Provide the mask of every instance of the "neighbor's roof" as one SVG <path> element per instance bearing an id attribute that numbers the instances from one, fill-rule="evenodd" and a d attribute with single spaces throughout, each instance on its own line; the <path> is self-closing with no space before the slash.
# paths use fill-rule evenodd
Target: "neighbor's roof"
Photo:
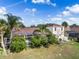
<path id="1" fill-rule="evenodd" d="M 70 26 L 70 30 L 72 31 L 79 32 L 79 26 Z"/>
<path id="2" fill-rule="evenodd" d="M 62 27 L 64 26 L 57 24 L 47 24 L 47 27 L 55 26 Z"/>
<path id="3" fill-rule="evenodd" d="M 26 28 L 22 28 L 17 30 L 13 30 L 13 34 L 18 35 L 32 35 L 34 31 L 38 29 L 39 28 L 34 28 L 28 27 Z"/>

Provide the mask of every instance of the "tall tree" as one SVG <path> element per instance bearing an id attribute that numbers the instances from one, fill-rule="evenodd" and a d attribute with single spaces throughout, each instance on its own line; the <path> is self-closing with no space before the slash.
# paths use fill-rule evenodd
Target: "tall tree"
<path id="1" fill-rule="evenodd" d="M 40 24 L 36 27 L 38 27 L 43 34 L 47 29 L 46 30 L 46 25 Z"/>
<path id="2" fill-rule="evenodd" d="M 62 26 L 63 26 L 67 27 L 68 25 L 68 23 L 64 21 L 62 24 Z"/>
<path id="3" fill-rule="evenodd" d="M 6 28 L 7 30 L 7 25 L 6 27 L 7 24 L 5 20 L 1 19 L 0 20 L 0 31 L 1 41 L 1 45 L 5 54 L 6 54 L 6 50 L 4 42 L 4 36 L 3 38 Z"/>
<path id="4" fill-rule="evenodd" d="M 15 26 L 15 28 L 19 27 L 19 22 L 21 21 L 18 21 L 22 19 L 21 18 L 11 14 L 8 14 L 6 15 L 7 17 L 8 28 L 10 32 L 10 41 L 11 43 L 12 35 L 12 31 Z"/>
<path id="5" fill-rule="evenodd" d="M 79 26 L 77 24 L 73 24 L 70 26 Z"/>
<path id="6" fill-rule="evenodd" d="M 20 28 L 26 28 L 26 26 L 21 22 L 18 23 L 18 24 Z"/>
<path id="7" fill-rule="evenodd" d="M 46 35 L 51 34 L 51 35 L 53 34 L 49 31 L 50 30 L 46 28 L 47 26 L 48 25 L 43 25 L 41 24 L 37 26 L 39 29 L 40 30 L 37 32 L 41 32 L 42 35 Z"/>

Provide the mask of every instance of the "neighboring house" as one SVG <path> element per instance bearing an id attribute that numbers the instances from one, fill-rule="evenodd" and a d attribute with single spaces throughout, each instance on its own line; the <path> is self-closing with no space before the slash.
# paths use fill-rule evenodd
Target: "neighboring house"
<path id="1" fill-rule="evenodd" d="M 71 31 L 79 33 L 79 26 L 70 26 L 70 31 Z"/>
<path id="2" fill-rule="evenodd" d="M 71 26 L 66 26 L 68 27 L 64 27 L 64 35 L 68 37 L 69 37 L 70 27 Z"/>
<path id="3" fill-rule="evenodd" d="M 12 31 L 12 35 L 13 37 L 18 36 L 24 36 L 25 40 L 26 38 L 27 45 L 29 45 L 31 39 L 30 38 L 32 35 L 33 37 L 33 32 L 39 28 L 31 27 L 33 28 L 29 27 L 25 27 L 27 28 L 22 28 L 18 29 L 14 28 Z M 7 42 L 6 45 L 8 46 L 9 45 L 9 41 L 11 40 L 7 39 L 6 42 Z"/>
<path id="4" fill-rule="evenodd" d="M 64 30 L 65 32 L 70 31 L 70 26 L 66 26 L 68 27 L 64 27 Z"/>
<path id="5" fill-rule="evenodd" d="M 33 32 L 39 28 L 37 28 L 33 27 L 35 28 L 28 27 L 26 28 L 14 29 L 13 32 L 13 36 L 17 36 L 15 35 L 21 36 L 25 35 L 26 37 L 29 36 L 33 35 Z"/>
<path id="6" fill-rule="evenodd" d="M 79 38 L 79 26 L 70 26 L 70 31 L 68 32 L 70 37 L 72 37 Z"/>
<path id="7" fill-rule="evenodd" d="M 52 34 L 56 35 L 56 36 L 60 41 L 60 39 L 66 41 L 68 40 L 68 37 L 64 36 L 64 26 L 56 24 L 48 24 L 47 26 L 47 30 L 48 28 L 52 33 Z"/>

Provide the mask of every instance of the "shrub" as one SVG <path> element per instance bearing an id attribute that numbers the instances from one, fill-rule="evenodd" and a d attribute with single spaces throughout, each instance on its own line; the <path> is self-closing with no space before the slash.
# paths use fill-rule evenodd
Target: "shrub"
<path id="1" fill-rule="evenodd" d="M 40 37 L 36 35 L 37 36 L 34 36 L 30 39 L 32 39 L 31 42 L 31 46 L 32 48 L 36 47 L 40 47 L 41 45 L 41 38 Z"/>
<path id="2" fill-rule="evenodd" d="M 31 37 L 31 46 L 32 48 L 44 46 L 42 47 L 48 47 L 50 43 L 51 44 L 58 43 L 57 38 L 56 39 L 55 35 L 50 34 L 48 35 L 35 35 Z"/>
<path id="3" fill-rule="evenodd" d="M 44 47 L 48 47 L 48 38 L 45 36 L 43 36 L 39 35 L 41 36 L 36 35 L 32 37 L 31 44 L 32 49 L 33 48 L 37 47 L 38 48 L 42 46 Z"/>
<path id="4" fill-rule="evenodd" d="M 45 36 L 40 36 L 41 38 L 41 45 L 45 47 L 48 47 L 48 38 Z"/>
<path id="5" fill-rule="evenodd" d="M 26 48 L 26 43 L 24 38 L 22 37 L 17 37 L 19 36 L 15 37 L 12 39 L 12 41 L 10 47 L 11 52 L 19 52 Z"/>
<path id="6" fill-rule="evenodd" d="M 2 47 L 1 49 L 0 47 L 0 55 L 2 55 L 3 51 Z"/>
<path id="7" fill-rule="evenodd" d="M 57 41 L 57 37 L 56 39 L 55 35 L 49 34 L 48 36 L 47 34 L 48 40 L 48 42 L 49 44 L 58 43 Z"/>

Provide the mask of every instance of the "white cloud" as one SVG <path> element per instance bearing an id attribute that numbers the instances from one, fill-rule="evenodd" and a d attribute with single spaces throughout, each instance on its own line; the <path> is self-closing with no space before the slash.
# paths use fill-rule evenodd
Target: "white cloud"
<path id="1" fill-rule="evenodd" d="M 70 25 L 73 24 L 79 24 L 79 18 L 74 17 L 70 17 L 66 19 L 69 23 Z"/>
<path id="2" fill-rule="evenodd" d="M 72 16 L 71 12 L 66 10 L 63 11 L 59 14 L 55 15 L 58 17 L 63 17 Z"/>
<path id="3" fill-rule="evenodd" d="M 0 19 L 8 20 L 7 19 L 7 17 L 6 16 L 0 15 Z"/>
<path id="4" fill-rule="evenodd" d="M 25 12 L 29 12 L 30 14 L 31 10 L 32 9 L 27 8 L 23 11 Z"/>
<path id="5" fill-rule="evenodd" d="M 18 21 L 24 23 L 24 20 L 20 20 Z"/>
<path id="6" fill-rule="evenodd" d="M 55 16 L 59 17 L 62 17 L 62 14 L 58 14 Z"/>
<path id="7" fill-rule="evenodd" d="M 79 22 L 79 18 L 74 17 L 70 17 L 69 20 L 72 22 Z"/>
<path id="8" fill-rule="evenodd" d="M 31 14 L 29 15 L 35 16 L 35 14 L 37 11 L 37 9 L 35 8 L 29 9 L 31 8 L 27 8 L 23 11 L 27 14 Z"/>
<path id="9" fill-rule="evenodd" d="M 33 20 L 30 22 L 34 23 L 37 21 Z"/>
<path id="10" fill-rule="evenodd" d="M 34 8 L 32 9 L 31 10 L 33 17 L 37 11 L 37 10 L 38 9 Z"/>
<path id="11" fill-rule="evenodd" d="M 47 16 L 48 18 L 52 16 L 50 15 L 49 13 Z"/>
<path id="12" fill-rule="evenodd" d="M 66 7 L 66 11 L 67 10 L 73 13 L 79 13 L 79 4 L 76 4 L 70 7 Z"/>
<path id="13" fill-rule="evenodd" d="M 69 25 L 74 24 L 74 23 L 79 24 L 79 17 L 75 18 L 77 17 L 70 17 L 66 18 L 62 17 L 51 17 L 53 18 L 49 18 L 48 21 L 52 21 L 56 23 L 63 23 L 61 22 L 66 21 Z"/>
<path id="14" fill-rule="evenodd" d="M 66 11 L 68 10 L 62 12 L 62 16 L 71 16 L 71 15 L 70 11 Z"/>
<path id="15" fill-rule="evenodd" d="M 56 21 L 60 21 L 64 19 L 60 17 L 54 17 L 49 19 L 49 20 Z"/>
<path id="16" fill-rule="evenodd" d="M 7 9 L 4 7 L 0 7 L 0 19 L 1 19 L 7 20 L 7 17 L 3 15 L 6 14 L 7 14 Z"/>
<path id="17" fill-rule="evenodd" d="M 43 0 L 32 0 L 33 3 L 45 3 L 47 1 Z"/>
<path id="18" fill-rule="evenodd" d="M 40 19 L 38 20 L 41 22 L 44 20 Z"/>
<path id="19" fill-rule="evenodd" d="M 74 4 L 76 5 L 69 6 L 71 7 L 67 6 L 64 11 L 60 12 L 62 13 L 57 15 L 58 17 L 60 14 L 61 17 L 66 16 L 72 16 L 76 14 L 79 14 L 79 4 Z"/>
<path id="20" fill-rule="evenodd" d="M 32 0 L 32 3 L 36 3 L 34 4 L 39 3 L 51 5 L 55 7 L 56 5 L 56 3 L 53 3 L 49 0 Z"/>
<path id="21" fill-rule="evenodd" d="M 6 8 L 4 7 L 0 7 L 0 14 L 6 14 L 7 12 Z"/>

